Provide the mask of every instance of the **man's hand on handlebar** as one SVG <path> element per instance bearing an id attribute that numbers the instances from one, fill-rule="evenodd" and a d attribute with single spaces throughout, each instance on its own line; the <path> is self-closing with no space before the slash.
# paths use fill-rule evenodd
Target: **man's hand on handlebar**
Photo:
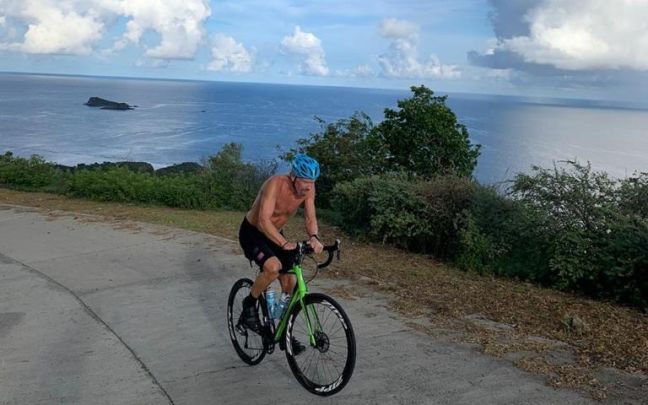
<path id="1" fill-rule="evenodd" d="M 297 249 L 297 243 L 293 242 L 286 242 L 282 247 L 283 250 L 291 251 Z"/>
<path id="2" fill-rule="evenodd" d="M 323 244 L 316 238 L 312 237 L 310 240 L 302 242 L 306 247 L 307 245 L 309 249 L 306 250 L 307 253 L 311 251 L 317 254 L 321 253 L 324 249 Z M 288 251 L 297 251 L 298 244 L 294 242 L 286 242 L 282 247 L 283 250 Z"/>
<path id="3" fill-rule="evenodd" d="M 311 237 L 308 243 L 315 253 L 318 254 L 322 252 L 324 248 L 324 247 L 320 241 L 315 237 Z"/>

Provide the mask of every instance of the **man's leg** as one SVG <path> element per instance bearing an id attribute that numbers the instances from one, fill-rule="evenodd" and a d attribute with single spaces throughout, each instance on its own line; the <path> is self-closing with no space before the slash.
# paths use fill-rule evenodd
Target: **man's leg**
<path id="1" fill-rule="evenodd" d="M 266 290 L 271 283 L 278 278 L 280 271 L 282 267 L 281 263 L 276 256 L 267 259 L 263 265 L 263 270 L 256 279 L 251 289 L 251 295 L 256 299 L 258 299 L 262 292 Z"/>
<path id="2" fill-rule="evenodd" d="M 291 274 L 284 273 L 279 275 L 279 279 L 282 289 L 282 291 L 288 294 L 292 295 L 293 292 L 296 284 L 296 276 L 293 274 Z"/>
<path id="3" fill-rule="evenodd" d="M 284 273 L 279 275 L 279 280 L 282 287 L 282 291 L 288 294 L 293 294 L 296 282 L 296 275 Z M 293 336 L 291 340 L 292 352 L 295 356 L 300 354 L 305 351 L 305 346 L 300 342 Z M 282 339 L 280 346 L 282 350 L 285 349 L 285 345 Z"/>
<path id="4" fill-rule="evenodd" d="M 260 334 L 261 326 L 257 308 L 257 301 L 261 295 L 274 280 L 276 280 L 281 269 L 281 263 L 277 257 L 271 257 L 264 262 L 263 266 L 263 270 L 256 279 L 251 289 L 250 295 L 243 300 L 243 310 L 241 315 L 241 319 L 246 326 Z"/>

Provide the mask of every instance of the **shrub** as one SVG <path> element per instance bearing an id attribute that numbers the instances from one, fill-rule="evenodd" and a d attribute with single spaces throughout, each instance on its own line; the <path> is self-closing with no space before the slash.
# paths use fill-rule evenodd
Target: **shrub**
<path id="1" fill-rule="evenodd" d="M 246 210 L 250 208 L 260 188 L 265 180 L 275 173 L 277 166 L 275 162 L 267 162 L 258 164 L 244 163 L 241 158 L 242 148 L 240 144 L 231 143 L 226 145 L 214 156 L 209 158 L 205 164 L 206 170 L 202 177 L 204 186 L 208 193 L 213 196 L 219 207 L 230 209 Z"/>
<path id="2" fill-rule="evenodd" d="M 437 175 L 452 174 L 460 176 L 470 176 L 476 166 L 480 146 L 471 144 L 467 128 L 458 122 L 455 114 L 445 103 L 447 96 L 435 97 L 433 91 L 424 86 L 411 86 L 412 98 L 397 101 L 399 110 L 385 109 L 384 119 L 372 134 L 374 144 L 378 147 L 377 152 L 384 160 L 387 170 L 401 171 L 429 178 Z"/>
<path id="3" fill-rule="evenodd" d="M 476 185 L 468 179 L 453 176 L 441 177 L 425 181 L 421 180 L 411 181 L 405 175 L 383 175 L 356 179 L 355 181 L 338 184 L 333 191 L 332 197 L 333 207 L 340 212 L 341 226 L 350 233 L 365 236 L 372 240 L 392 244 L 415 251 L 430 253 L 442 258 L 453 257 L 458 251 L 458 232 L 463 222 L 464 211 L 469 205 Z"/>
<path id="4" fill-rule="evenodd" d="M 316 117 L 322 128 L 321 132 L 312 134 L 308 138 L 298 139 L 297 147 L 281 155 L 281 159 L 290 161 L 296 153 L 305 153 L 317 159 L 321 168 L 321 175 L 317 182 L 317 207 L 331 207 L 330 194 L 336 184 L 362 177 L 370 176 L 376 172 L 379 165 L 374 162 L 375 153 L 372 153 L 371 146 L 368 141 L 368 136 L 374 127 L 369 117 L 362 113 L 358 113 L 347 119 L 341 119 L 334 123 L 327 123 Z"/>
<path id="5" fill-rule="evenodd" d="M 355 236 L 368 235 L 371 230 L 371 220 L 376 212 L 374 207 L 369 198 L 372 192 L 381 186 L 382 179 L 376 176 L 375 177 L 359 178 L 353 181 L 340 183 L 336 185 L 332 192 L 332 204 L 333 209 L 339 212 L 340 222 L 336 224 L 341 226 L 345 231 Z"/>
<path id="6" fill-rule="evenodd" d="M 482 274 L 489 273 L 541 282 L 548 282 L 548 257 L 550 232 L 548 232 L 546 216 L 529 209 L 522 203 L 500 194 L 492 187 L 478 186 L 467 211 L 466 226 L 459 230 L 460 247 L 457 262 L 461 268 L 474 270 Z"/>
<path id="7" fill-rule="evenodd" d="M 640 173 L 622 180 L 618 194 L 620 208 L 623 213 L 627 215 L 633 215 L 644 220 L 648 220 L 648 173 Z"/>
<path id="8" fill-rule="evenodd" d="M 197 177 L 185 175 L 176 175 L 160 178 L 148 173 L 133 172 L 124 167 L 113 167 L 108 169 L 98 170 L 79 170 L 70 175 L 67 185 L 66 194 L 76 197 L 105 201 L 128 202 L 134 202 L 163 205 L 181 208 L 192 208 L 203 209 L 216 207 L 216 201 L 201 188 L 201 183 Z"/>
<path id="9" fill-rule="evenodd" d="M 548 274 L 542 280 L 559 289 L 576 290 L 598 298 L 610 298 L 648 308 L 648 242 L 648 225 L 643 208 L 648 201 L 643 201 L 644 184 L 640 181 L 617 181 L 609 178 L 605 173 L 593 172 L 590 165 L 582 165 L 576 162 L 566 162 L 565 166 L 551 170 L 535 168 L 531 174 L 518 175 L 511 188 L 512 196 L 524 206 L 530 214 L 537 218 L 543 218 L 541 230 L 543 241 L 547 247 L 541 250 L 548 259 L 548 266 L 537 270 Z M 519 245 L 525 245 L 524 240 L 519 240 Z"/>
<path id="10" fill-rule="evenodd" d="M 55 183 L 55 179 L 61 172 L 57 170 L 51 165 L 45 162 L 43 158 L 37 155 L 33 155 L 28 159 L 13 156 L 12 152 L 7 152 L 0 157 L 0 184 L 24 190 L 28 190 L 32 191 L 50 189 Z"/>
<path id="11" fill-rule="evenodd" d="M 27 159 L 15 157 L 10 151 L 0 157 L 0 185 L 20 189 L 46 191 L 66 194 L 71 196 L 105 201 L 132 202 L 163 205 L 182 208 L 212 209 L 219 208 L 243 210 L 249 208 L 262 184 L 276 169 L 276 163 L 254 164 L 241 162 L 241 144 L 228 144 L 216 155 L 208 159 L 204 168 L 196 164 L 183 164 L 158 174 L 153 173 L 152 166 L 144 162 L 128 162 L 83 164 L 73 167 L 54 165 L 37 156 Z"/>
<path id="12" fill-rule="evenodd" d="M 455 114 L 445 105 L 446 97 L 436 97 L 432 91 L 424 86 L 410 88 L 413 94 L 411 98 L 398 101 L 399 110 L 384 109 L 384 119 L 378 126 L 374 126 L 369 117 L 363 113 L 356 113 L 352 117 L 328 124 L 321 120 L 322 131 L 297 141 L 297 146 L 279 157 L 285 160 L 291 160 L 295 153 L 306 153 L 317 159 L 321 165 L 321 176 L 317 185 L 319 206 L 330 207 L 332 191 L 337 184 L 361 177 L 383 174 L 403 174 L 412 178 L 429 178 L 448 174 L 469 177 L 475 168 L 480 146 L 471 144 L 466 127 L 458 123 Z"/>
<path id="13" fill-rule="evenodd" d="M 424 242 L 425 251 L 433 252 L 436 257 L 452 259 L 456 258 L 459 253 L 460 245 L 460 232 L 466 224 L 467 210 L 471 205 L 479 188 L 478 184 L 468 178 L 454 175 L 447 175 L 434 177 L 428 180 L 419 182 L 421 195 L 425 204 L 425 217 L 421 218 L 426 225 L 426 238 Z"/>

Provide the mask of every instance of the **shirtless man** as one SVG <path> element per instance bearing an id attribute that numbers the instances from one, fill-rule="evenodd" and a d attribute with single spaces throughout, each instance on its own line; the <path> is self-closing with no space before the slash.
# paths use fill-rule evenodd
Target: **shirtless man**
<path id="1" fill-rule="evenodd" d="M 251 208 L 247 213 L 241 225 L 239 233 L 239 242 L 247 258 L 259 265 L 261 271 L 253 285 L 249 296 L 244 299 L 241 321 L 246 327 L 258 333 L 261 328 L 256 305 L 259 296 L 278 277 L 284 292 L 291 294 L 296 283 L 295 276 L 286 273 L 293 265 L 297 243 L 288 241 L 283 235 L 282 228 L 300 206 L 304 206 L 305 227 L 309 238 L 309 243 L 316 253 L 321 253 L 323 249 L 318 237 L 318 227 L 315 209 L 315 180 L 319 177 L 320 171 L 318 162 L 307 155 L 297 155 L 292 163 L 291 172 L 287 175 L 276 175 L 269 178 L 262 186 Z"/>

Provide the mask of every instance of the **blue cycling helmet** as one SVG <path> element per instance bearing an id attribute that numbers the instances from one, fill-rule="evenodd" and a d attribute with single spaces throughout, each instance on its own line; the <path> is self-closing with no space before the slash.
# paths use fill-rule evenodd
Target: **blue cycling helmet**
<path id="1" fill-rule="evenodd" d="M 319 164 L 316 160 L 306 155 L 302 154 L 297 154 L 294 159 L 291 167 L 293 175 L 297 177 L 315 181 L 319 177 L 320 173 L 320 169 Z"/>

